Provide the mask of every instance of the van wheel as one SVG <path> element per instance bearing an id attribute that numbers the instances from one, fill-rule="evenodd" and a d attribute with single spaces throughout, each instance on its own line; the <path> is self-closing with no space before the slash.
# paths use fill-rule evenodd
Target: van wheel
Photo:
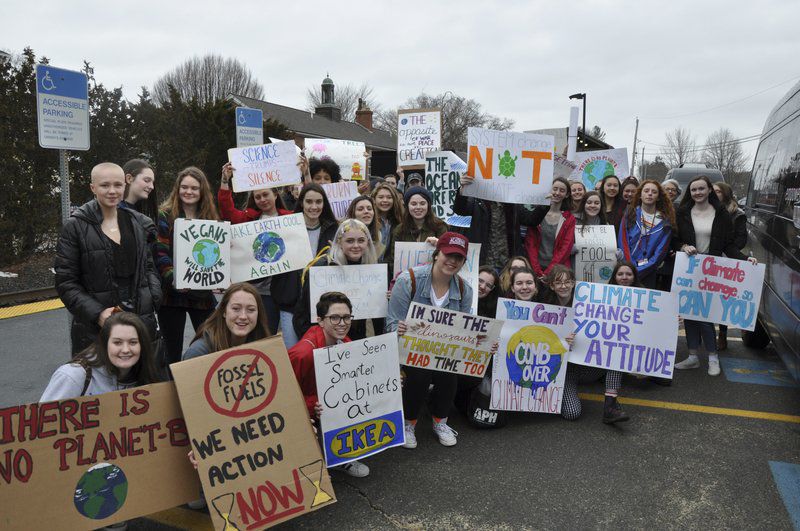
<path id="1" fill-rule="evenodd" d="M 742 341 L 743 345 L 749 348 L 764 349 L 769 344 L 770 340 L 768 332 L 762 324 L 760 319 L 757 319 L 756 325 L 754 331 L 750 332 L 750 331 L 741 330 Z"/>

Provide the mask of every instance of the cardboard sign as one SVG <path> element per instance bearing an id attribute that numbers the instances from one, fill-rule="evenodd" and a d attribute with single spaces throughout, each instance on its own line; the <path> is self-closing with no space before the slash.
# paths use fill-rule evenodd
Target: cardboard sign
<path id="1" fill-rule="evenodd" d="M 424 242 L 395 242 L 394 271 L 395 278 L 408 269 L 431 262 L 434 247 Z M 462 268 L 459 272 L 459 276 L 473 288 L 472 312 L 477 315 L 478 295 L 478 278 L 480 265 L 479 261 L 481 244 L 469 243 L 467 258 Z"/>
<path id="2" fill-rule="evenodd" d="M 426 158 L 429 153 L 441 150 L 441 110 L 435 109 L 406 109 L 398 111 L 398 127 L 397 132 L 398 138 L 397 157 L 398 165 L 404 169 L 424 169 L 426 162 Z"/>
<path id="3" fill-rule="evenodd" d="M 51 402 L 27 404 L 0 409 L 2 454 L 0 461 L 0 511 L 3 529 L 97 529 L 115 523 L 175 507 L 198 498 L 200 485 L 197 474 L 188 461 L 189 440 L 174 385 L 170 383 L 159 383 L 116 392 Z"/>
<path id="4" fill-rule="evenodd" d="M 230 222 L 177 218 L 174 223 L 173 245 L 174 249 L 174 276 L 177 289 L 196 289 L 200 290 L 225 289 L 230 285 Z"/>
<path id="5" fill-rule="evenodd" d="M 317 322 L 316 304 L 324 293 L 332 291 L 338 291 L 347 295 L 353 306 L 353 313 L 354 319 L 380 318 L 386 317 L 388 310 L 388 301 L 386 295 L 388 288 L 388 264 L 373 264 L 371 265 L 353 265 L 343 266 L 333 265 L 325 267 L 310 267 L 308 276 L 310 300 L 311 322 Z"/>
<path id="6" fill-rule="evenodd" d="M 405 442 L 401 384 L 397 347 L 397 334 L 391 333 L 314 350 L 314 363 L 317 387 L 322 408 L 321 423 L 323 446 L 326 464 L 330 467 L 372 455 Z"/>
<path id="7" fill-rule="evenodd" d="M 297 165 L 298 158 L 295 152 L 295 144 L 292 140 L 268 144 L 228 149 L 228 158 L 233 167 L 232 185 L 234 192 L 257 190 L 300 183 L 302 178 L 301 172 Z"/>
<path id="8" fill-rule="evenodd" d="M 192 448 L 199 463 L 198 471 L 215 529 L 263 529 L 335 502 L 334 494 L 305 405 L 282 339 L 275 337 L 173 364 L 171 368 L 189 432 Z"/>
<path id="9" fill-rule="evenodd" d="M 493 360 L 490 409 L 501 410 L 558 414 L 561 409 L 569 352 L 569 348 L 564 338 L 573 331 L 573 308 L 499 298 L 497 306 L 496 318 L 504 321 L 500 337 L 500 346 Z"/>
<path id="10" fill-rule="evenodd" d="M 630 175 L 627 148 L 620 148 L 616 149 L 580 152 L 576 153 L 574 161 L 577 165 L 569 179 L 583 182 L 587 190 L 595 190 L 596 185 L 605 177 L 609 175 L 615 175 L 621 181 Z"/>
<path id="11" fill-rule="evenodd" d="M 753 265 L 746 261 L 698 254 L 691 256 L 679 251 L 676 256 L 671 291 L 678 298 L 678 315 L 691 320 L 723 324 L 728 326 L 751 331 L 755 328 L 762 291 L 765 272 L 765 264 Z"/>
<path id="12" fill-rule="evenodd" d="M 616 257 L 617 241 L 614 226 L 610 225 L 592 225 L 582 226 L 575 226 L 575 246 L 576 250 L 574 271 L 578 281 L 605 283 L 609 282 L 613 270 L 616 265 Z"/>
<path id="13" fill-rule="evenodd" d="M 567 179 L 571 178 L 572 174 L 577 167 L 576 163 L 569 160 L 564 156 L 554 153 L 554 178 L 559 177 Z"/>
<path id="14" fill-rule="evenodd" d="M 313 258 L 307 231 L 302 212 L 290 215 L 261 219 L 246 223 L 232 225 L 230 230 L 231 236 L 231 276 L 233 282 L 247 281 L 304 268 Z"/>
<path id="15" fill-rule="evenodd" d="M 340 221 L 345 218 L 348 209 L 353 200 L 360 195 L 357 189 L 357 184 L 353 181 L 342 181 L 335 183 L 321 184 L 325 192 L 334 214 L 337 220 Z"/>
<path id="16" fill-rule="evenodd" d="M 314 158 L 323 159 L 328 158 L 336 162 L 340 169 L 340 174 L 343 180 L 363 180 L 367 174 L 366 147 L 364 142 L 360 142 L 348 140 L 308 138 L 305 141 L 305 149 L 306 155 L 309 159 Z"/>
<path id="17" fill-rule="evenodd" d="M 470 127 L 468 131 L 468 165 L 467 174 L 475 177 L 474 182 L 462 189 L 461 193 L 466 196 L 507 203 L 526 204 L 549 204 L 549 200 L 545 197 L 551 190 L 554 170 L 553 157 L 554 138 L 548 135 L 517 133 Z"/>
<path id="18" fill-rule="evenodd" d="M 641 374 L 663 378 L 671 378 L 673 373 L 678 330 L 678 320 L 675 298 L 669 293 L 649 289 L 583 282 L 578 282 L 575 288 L 573 307 L 576 334 L 569 362 L 578 364 L 623 372 Z"/>
<path id="19" fill-rule="evenodd" d="M 405 320 L 409 329 L 404 335 L 399 337 L 400 350 L 399 355 L 400 364 L 468 376 L 480 377 L 484 375 L 491 356 L 490 351 L 493 344 L 498 340 L 502 326 L 502 321 L 412 302 Z"/>
<path id="20" fill-rule="evenodd" d="M 425 161 L 425 187 L 434 198 L 431 207 L 435 216 L 449 222 L 448 218 L 454 215 L 452 209 L 460 183 L 460 178 L 467 166 L 455 153 L 448 151 L 435 151 L 427 154 Z"/>

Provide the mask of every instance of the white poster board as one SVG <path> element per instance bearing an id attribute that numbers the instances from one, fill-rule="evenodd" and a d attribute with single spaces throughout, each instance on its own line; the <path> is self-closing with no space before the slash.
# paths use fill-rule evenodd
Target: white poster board
<path id="1" fill-rule="evenodd" d="M 434 247 L 424 242 L 396 242 L 394 258 L 394 279 L 408 269 L 431 262 Z M 469 243 L 467 257 L 459 275 L 465 282 L 471 286 L 473 291 L 472 312 L 477 314 L 478 296 L 478 278 L 480 265 L 479 261 L 481 244 Z"/>
<path id="2" fill-rule="evenodd" d="M 174 255 L 173 260 L 175 285 L 176 289 L 193 289 L 202 290 L 225 289 L 231 284 L 230 222 L 179 218 L 174 221 L 173 234 Z"/>
<path id="3" fill-rule="evenodd" d="M 298 165 L 298 158 L 295 151 L 295 143 L 290 141 L 237 148 L 228 149 L 228 158 L 233 167 L 232 185 L 234 192 L 250 191 L 300 183 L 302 176 Z"/>
<path id="4" fill-rule="evenodd" d="M 349 265 L 345 266 L 333 265 L 325 267 L 310 267 L 308 279 L 309 286 L 311 323 L 317 322 L 316 304 L 324 293 L 332 291 L 341 292 L 348 296 L 353 306 L 353 315 L 355 320 L 386 317 L 388 309 L 388 301 L 386 295 L 388 288 L 388 264 L 373 264 L 371 265 Z"/>
<path id="5" fill-rule="evenodd" d="M 398 127 L 397 132 L 398 136 L 397 157 L 398 165 L 405 169 L 424 169 L 427 153 L 441 150 L 441 111 L 437 109 L 406 109 L 398 111 Z"/>
<path id="6" fill-rule="evenodd" d="M 359 196 L 356 181 L 343 181 L 332 183 L 322 184 L 322 187 L 325 192 L 336 219 L 340 221 L 346 217 L 347 210 L 351 204 L 352 200 Z"/>
<path id="7" fill-rule="evenodd" d="M 468 149 L 467 174 L 475 177 L 474 182 L 462 189 L 461 193 L 466 196 L 507 203 L 524 204 L 549 204 L 549 200 L 545 196 L 551 192 L 554 168 L 553 158 L 554 140 L 552 136 L 509 132 L 470 127 L 468 131 Z"/>
<path id="8" fill-rule="evenodd" d="M 391 333 L 314 350 L 314 367 L 319 400 L 322 407 L 321 421 L 322 441 L 326 465 L 330 467 L 372 455 L 405 443 L 400 372 L 398 362 L 398 349 L 397 334 Z"/>
<path id="9" fill-rule="evenodd" d="M 678 321 L 676 301 L 672 294 L 658 290 L 594 283 L 578 282 L 575 288 L 573 305 L 575 329 L 576 334 L 569 362 L 589 366 L 629 373 L 641 374 L 663 378 L 672 378 L 677 343 Z"/>
<path id="10" fill-rule="evenodd" d="M 675 261 L 671 291 L 677 298 L 679 315 L 690 320 L 723 324 L 728 326 L 751 331 L 755 329 L 762 292 L 765 270 L 765 264 L 754 265 L 746 261 L 698 254 L 690 256 L 683 252 L 677 252 Z"/>
<path id="11" fill-rule="evenodd" d="M 582 226 L 575 226 L 575 264 L 574 269 L 577 281 L 608 283 L 616 263 L 617 240 L 614 225 L 594 225 Z"/>
<path id="12" fill-rule="evenodd" d="M 627 148 L 617 148 L 617 149 L 577 152 L 575 158 L 576 167 L 573 171 L 570 180 L 583 182 L 587 190 L 595 190 L 596 185 L 605 177 L 609 175 L 615 175 L 621 181 L 630 175 Z"/>
<path id="13" fill-rule="evenodd" d="M 466 163 L 451 151 L 437 151 L 426 154 L 425 167 L 424 187 L 431 193 L 433 200 L 431 207 L 435 216 L 452 224 L 449 220 L 454 214 L 452 209 L 460 183 L 461 176 L 466 169 Z"/>
<path id="14" fill-rule="evenodd" d="M 263 219 L 231 226 L 231 276 L 233 282 L 248 281 L 304 268 L 313 258 L 307 231 L 302 212 L 289 215 Z"/>
<path id="15" fill-rule="evenodd" d="M 367 176 L 366 148 L 365 143 L 349 140 L 305 138 L 305 152 L 308 159 L 314 158 L 323 159 L 327 158 L 333 160 L 339 167 L 342 180 L 363 180 Z"/>
<path id="16" fill-rule="evenodd" d="M 493 361 L 490 409 L 501 410 L 560 414 L 569 353 L 569 347 L 564 338 L 573 331 L 573 308 L 502 298 L 498 298 L 496 318 L 504 322 L 500 336 L 499 348 Z"/>

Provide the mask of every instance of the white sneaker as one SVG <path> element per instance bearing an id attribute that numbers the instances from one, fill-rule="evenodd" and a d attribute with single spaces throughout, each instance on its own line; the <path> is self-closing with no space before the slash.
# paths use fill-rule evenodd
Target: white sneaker
<path id="1" fill-rule="evenodd" d="M 439 442 L 443 445 L 448 447 L 453 446 L 457 443 L 457 438 L 458 433 L 450 427 L 449 427 L 445 421 L 437 422 L 433 421 L 433 430 L 439 439 Z"/>
<path id="2" fill-rule="evenodd" d="M 717 376 L 721 373 L 719 359 L 715 357 L 709 357 L 709 361 L 708 374 L 710 376 Z"/>
<path id="3" fill-rule="evenodd" d="M 675 369 L 681 370 L 690 369 L 695 369 L 700 367 L 699 358 L 695 355 L 689 355 L 686 359 L 681 362 L 675 364 Z"/>
<path id="4" fill-rule="evenodd" d="M 403 445 L 404 448 L 413 449 L 417 447 L 417 440 L 415 434 L 415 428 L 416 424 L 413 424 L 405 420 L 404 425 L 404 431 L 405 441 Z"/>
<path id="5" fill-rule="evenodd" d="M 334 468 L 342 471 L 348 475 L 354 477 L 360 478 L 367 477 L 370 471 L 368 466 L 357 460 L 342 465 Z"/>

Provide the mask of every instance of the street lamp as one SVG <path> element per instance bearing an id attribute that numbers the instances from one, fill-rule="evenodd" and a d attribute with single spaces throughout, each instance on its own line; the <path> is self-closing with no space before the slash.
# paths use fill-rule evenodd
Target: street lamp
<path id="1" fill-rule="evenodd" d="M 574 99 L 578 99 L 583 100 L 583 131 L 586 136 L 586 101 L 587 97 L 586 93 L 577 93 L 569 96 L 570 100 Z"/>

